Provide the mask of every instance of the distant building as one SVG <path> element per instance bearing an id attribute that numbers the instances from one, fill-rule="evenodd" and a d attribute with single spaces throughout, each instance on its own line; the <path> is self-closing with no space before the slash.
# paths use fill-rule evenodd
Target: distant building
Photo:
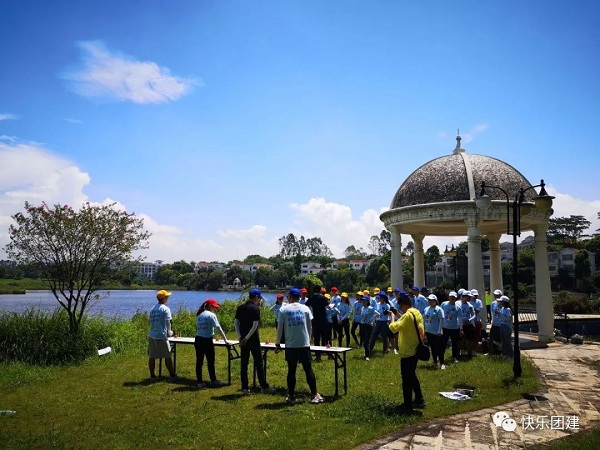
<path id="1" fill-rule="evenodd" d="M 149 279 L 153 278 L 155 274 L 159 267 L 163 265 L 163 260 L 158 260 L 154 262 L 140 262 L 138 266 L 138 272 L 141 276 Z"/>

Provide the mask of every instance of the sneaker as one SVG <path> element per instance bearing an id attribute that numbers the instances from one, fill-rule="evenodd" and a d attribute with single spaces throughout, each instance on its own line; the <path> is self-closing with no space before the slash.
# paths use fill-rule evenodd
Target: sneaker
<path id="1" fill-rule="evenodd" d="M 249 389 L 242 389 L 241 392 L 241 394 L 245 396 L 250 395 L 250 393 Z"/>
<path id="2" fill-rule="evenodd" d="M 197 388 L 199 389 L 203 389 L 206 388 L 206 383 L 202 382 L 201 382 L 197 384 Z"/>
<path id="3" fill-rule="evenodd" d="M 458 363 L 459 362 L 457 358 L 452 358 L 452 362 L 454 363 Z"/>
<path id="4" fill-rule="evenodd" d="M 153 382 L 157 382 L 160 381 L 160 378 L 155 376 L 151 376 L 149 380 Z"/>
<path id="5" fill-rule="evenodd" d="M 445 370 L 446 368 L 447 367 L 443 364 L 441 364 L 440 368 L 441 370 Z"/>
<path id="6" fill-rule="evenodd" d="M 213 380 L 215 381 L 211 381 L 210 384 L 211 387 L 221 387 L 225 385 L 226 384 L 219 380 Z"/>
<path id="7" fill-rule="evenodd" d="M 395 349 L 393 351 L 395 355 L 398 355 L 398 351 L 399 350 Z"/>
<path id="8" fill-rule="evenodd" d="M 310 401 L 312 404 L 316 404 L 323 403 L 324 401 L 323 397 L 319 394 L 317 393 L 312 397 Z"/>
<path id="9" fill-rule="evenodd" d="M 268 388 L 263 388 L 261 392 L 264 394 L 275 394 L 277 391 L 278 390 L 274 387 L 266 387 Z"/>
<path id="10" fill-rule="evenodd" d="M 420 400 L 415 400 L 413 403 L 413 407 L 418 408 L 424 408 L 426 407 L 426 403 L 423 398 Z"/>
<path id="11" fill-rule="evenodd" d="M 370 361 L 370 358 L 369 357 L 365 357 L 365 361 Z"/>
<path id="12" fill-rule="evenodd" d="M 287 404 L 294 405 L 296 401 L 295 396 L 289 395 L 288 395 L 285 400 Z"/>

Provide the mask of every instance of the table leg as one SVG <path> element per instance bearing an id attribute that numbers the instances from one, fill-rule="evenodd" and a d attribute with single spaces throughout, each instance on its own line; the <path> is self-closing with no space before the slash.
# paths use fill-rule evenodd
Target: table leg
<path id="1" fill-rule="evenodd" d="M 344 352 L 343 354 L 343 358 L 344 376 L 344 387 L 345 395 L 347 395 L 347 375 L 346 356 L 346 352 Z"/>

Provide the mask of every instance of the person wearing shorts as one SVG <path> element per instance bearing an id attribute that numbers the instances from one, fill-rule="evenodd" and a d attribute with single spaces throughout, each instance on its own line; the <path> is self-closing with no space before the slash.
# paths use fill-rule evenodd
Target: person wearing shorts
<path id="1" fill-rule="evenodd" d="M 148 366 L 151 380 L 158 380 L 155 374 L 155 365 L 156 359 L 165 359 L 165 364 L 172 379 L 176 377 L 172 360 L 170 344 L 168 338 L 173 335 L 171 324 L 172 317 L 170 308 L 166 305 L 172 293 L 165 290 L 159 290 L 156 295 L 158 303 L 150 310 L 149 317 L 149 321 L 150 329 L 148 339 Z"/>

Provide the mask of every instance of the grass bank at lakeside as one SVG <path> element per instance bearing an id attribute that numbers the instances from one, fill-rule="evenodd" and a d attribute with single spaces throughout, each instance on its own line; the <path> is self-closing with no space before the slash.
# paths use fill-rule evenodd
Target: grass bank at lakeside
<path id="1" fill-rule="evenodd" d="M 297 387 L 302 403 L 292 406 L 285 404 L 287 370 L 283 354 L 269 354 L 268 380 L 278 391 L 273 396 L 257 393 L 248 397 L 240 395 L 239 360 L 233 361 L 233 385 L 213 389 L 197 390 L 195 379 L 195 354 L 192 346 L 179 346 L 177 362 L 179 382 L 149 382 L 148 377 L 144 322 L 140 320 L 135 332 L 121 347 L 121 351 L 100 357 L 92 357 L 79 364 L 43 367 L 13 363 L 0 365 L 1 400 L 0 409 L 16 410 L 16 415 L 3 417 L 6 426 L 0 427 L 0 441 L 6 449 L 41 448 L 154 448 L 161 446 L 181 448 L 266 449 L 304 448 L 347 449 L 412 423 L 480 409 L 521 398 L 522 394 L 538 392 L 535 367 L 527 360 L 523 361 L 523 378 L 513 381 L 511 361 L 483 356 L 449 365 L 446 371 L 435 370 L 428 364 L 420 363 L 418 371 L 428 406 L 417 416 L 401 415 L 396 408 L 402 401 L 398 355 L 381 355 L 381 343 L 377 343 L 374 359 L 363 361 L 361 349 L 355 349 L 348 353 L 348 395 L 332 398 L 334 387 L 333 360 L 313 363 L 319 390 L 326 399 L 325 404 L 311 405 L 303 372 L 299 368 Z M 458 387 L 474 388 L 475 396 L 470 400 L 459 402 L 440 397 L 439 391 L 451 391 Z M 227 374 L 227 354 L 224 349 L 217 349 L 217 375 L 225 382 Z M 274 340 L 274 328 L 260 328 L 261 340 Z M 235 333 L 228 331 L 228 336 L 234 337 Z"/>

